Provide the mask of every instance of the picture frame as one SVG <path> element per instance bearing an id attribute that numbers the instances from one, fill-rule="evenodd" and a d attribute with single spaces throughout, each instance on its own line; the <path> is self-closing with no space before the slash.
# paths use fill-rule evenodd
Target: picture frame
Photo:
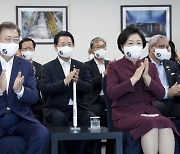
<path id="1" fill-rule="evenodd" d="M 22 39 L 26 37 L 28 37 L 32 39 L 38 44 L 52 44 L 53 42 L 54 36 L 59 32 L 63 30 L 64 31 L 68 30 L 68 7 L 66 6 L 16 6 L 16 23 L 20 29 L 21 31 L 21 37 Z"/>
<path id="2" fill-rule="evenodd" d="M 121 31 L 128 26 L 132 24 L 133 24 L 141 30 L 145 37 L 147 41 L 154 35 L 158 35 L 159 34 L 164 35 L 170 39 L 171 39 L 171 5 L 122 5 L 121 8 Z"/>

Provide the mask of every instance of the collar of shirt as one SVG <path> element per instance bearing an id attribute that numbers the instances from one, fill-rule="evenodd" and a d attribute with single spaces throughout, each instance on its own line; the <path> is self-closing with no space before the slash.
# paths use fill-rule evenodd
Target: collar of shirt
<path id="1" fill-rule="evenodd" d="M 63 60 L 58 56 L 58 59 L 61 65 L 63 66 L 65 64 L 71 64 L 71 59 L 67 62 Z"/>
<path id="2" fill-rule="evenodd" d="M 95 63 L 98 65 L 102 65 L 103 64 L 104 65 L 105 64 L 103 60 L 103 63 L 100 63 L 94 58 Z"/>
<path id="3" fill-rule="evenodd" d="M 0 55 L 0 60 L 2 67 L 3 71 L 5 69 L 6 70 L 8 68 L 12 68 L 14 57 L 14 55 L 7 63 Z"/>
<path id="4" fill-rule="evenodd" d="M 103 63 L 98 63 L 100 62 L 96 61 L 95 57 L 94 60 L 97 65 L 98 69 L 100 73 L 101 75 L 102 73 L 102 79 L 104 76 L 103 72 L 105 71 L 105 64 L 103 60 Z M 104 94 L 103 90 L 101 88 L 100 96 L 103 96 Z"/>
<path id="5" fill-rule="evenodd" d="M 99 72 L 103 74 L 103 73 L 105 70 L 105 66 L 104 62 L 102 63 L 97 63 L 99 62 L 94 59 L 96 64 L 97 64 L 97 66 L 99 70 Z"/>
<path id="6" fill-rule="evenodd" d="M 67 77 L 67 75 L 68 75 L 70 71 L 71 59 L 67 62 L 58 57 L 60 63 L 62 67 L 65 77 Z"/>
<path id="7" fill-rule="evenodd" d="M 168 98 L 167 95 L 169 87 L 169 85 L 167 79 L 166 73 L 164 68 L 163 63 L 161 60 L 160 63 L 157 63 L 150 57 L 152 63 L 154 63 L 158 71 L 159 77 L 162 84 L 165 89 L 165 95 L 163 99 L 167 99 Z"/>
<path id="8" fill-rule="evenodd" d="M 149 55 L 149 57 L 152 63 L 154 63 L 156 66 L 163 65 L 163 62 L 161 60 L 160 63 L 156 63 Z"/>

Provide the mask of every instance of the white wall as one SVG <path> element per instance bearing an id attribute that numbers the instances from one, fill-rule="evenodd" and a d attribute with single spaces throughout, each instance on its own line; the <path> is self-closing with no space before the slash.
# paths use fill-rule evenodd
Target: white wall
<path id="1" fill-rule="evenodd" d="M 76 48 L 75 49 L 74 58 L 78 59 L 81 61 L 87 61 L 87 53 L 91 39 L 98 36 L 104 38 L 107 42 L 107 48 L 109 52 L 108 59 L 120 58 L 123 55 L 118 51 L 116 41 L 118 36 L 120 32 L 120 27 L 121 23 L 120 18 L 120 5 L 172 5 L 172 38 L 176 45 L 180 53 L 180 34 L 179 30 L 180 24 L 180 18 L 178 17 L 179 13 L 180 5 L 180 1 L 178 0 L 168 1 L 170 0 L 153 0 L 149 1 L 145 0 L 137 0 L 139 1 L 131 0 L 88 0 L 90 1 L 84 0 L 15 0 L 9 1 L 11 0 L 6 0 L 1 3 L 0 8 L 0 16 L 1 14 L 0 22 L 9 21 L 16 22 L 16 6 L 68 6 L 68 30 L 74 35 Z M 37 45 L 37 51 L 34 60 L 43 64 L 55 58 L 57 53 L 55 52 L 52 44 L 48 45 Z M 147 49 L 145 49 L 144 55 L 147 54 Z"/>

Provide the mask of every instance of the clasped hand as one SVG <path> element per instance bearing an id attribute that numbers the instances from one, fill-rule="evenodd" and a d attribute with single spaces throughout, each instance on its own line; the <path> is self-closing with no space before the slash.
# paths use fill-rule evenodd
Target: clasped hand
<path id="1" fill-rule="evenodd" d="M 151 78 L 148 73 L 149 69 L 149 63 L 147 58 L 145 58 L 144 62 L 141 62 L 141 66 L 138 68 L 136 70 L 134 74 L 130 79 L 133 86 L 135 85 L 137 81 L 139 81 L 141 77 L 143 78 L 144 82 L 147 86 L 149 86 L 151 79 Z"/>
<path id="2" fill-rule="evenodd" d="M 21 75 L 21 72 L 19 72 L 14 82 L 13 89 L 15 93 L 17 93 L 21 91 L 23 82 L 24 82 L 24 76 Z M 7 81 L 5 73 L 5 71 L 4 69 L 1 73 L 0 78 L 0 94 L 3 94 L 6 89 L 7 85 Z"/>
<path id="3" fill-rule="evenodd" d="M 4 69 L 1 73 L 0 78 L 0 94 L 3 94 L 6 89 L 7 83 L 6 74 L 5 76 L 5 71 Z"/>
<path id="4" fill-rule="evenodd" d="M 73 81 L 77 83 L 79 78 L 79 71 L 81 70 L 74 68 L 73 71 L 70 72 L 64 80 L 65 85 L 69 84 L 72 80 Z"/>
<path id="5" fill-rule="evenodd" d="M 177 82 L 170 88 L 169 89 L 167 95 L 169 97 L 180 96 L 180 84 L 177 83 Z"/>
<path id="6" fill-rule="evenodd" d="M 15 80 L 13 87 L 13 89 L 15 93 L 19 93 L 21 91 L 23 82 L 24 82 L 24 76 L 22 76 L 21 72 L 18 72 L 18 74 Z"/>

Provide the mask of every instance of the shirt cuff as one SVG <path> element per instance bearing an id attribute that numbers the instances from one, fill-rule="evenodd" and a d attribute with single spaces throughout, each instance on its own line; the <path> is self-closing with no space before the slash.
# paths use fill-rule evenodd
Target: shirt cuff
<path id="1" fill-rule="evenodd" d="M 24 90 L 24 86 L 22 86 L 21 91 L 17 93 L 16 92 L 17 95 L 18 100 L 19 99 L 23 96 Z"/>
<path id="2" fill-rule="evenodd" d="M 168 95 L 168 89 L 165 88 L 165 95 L 163 99 L 167 99 L 168 98 L 167 93 Z"/>

